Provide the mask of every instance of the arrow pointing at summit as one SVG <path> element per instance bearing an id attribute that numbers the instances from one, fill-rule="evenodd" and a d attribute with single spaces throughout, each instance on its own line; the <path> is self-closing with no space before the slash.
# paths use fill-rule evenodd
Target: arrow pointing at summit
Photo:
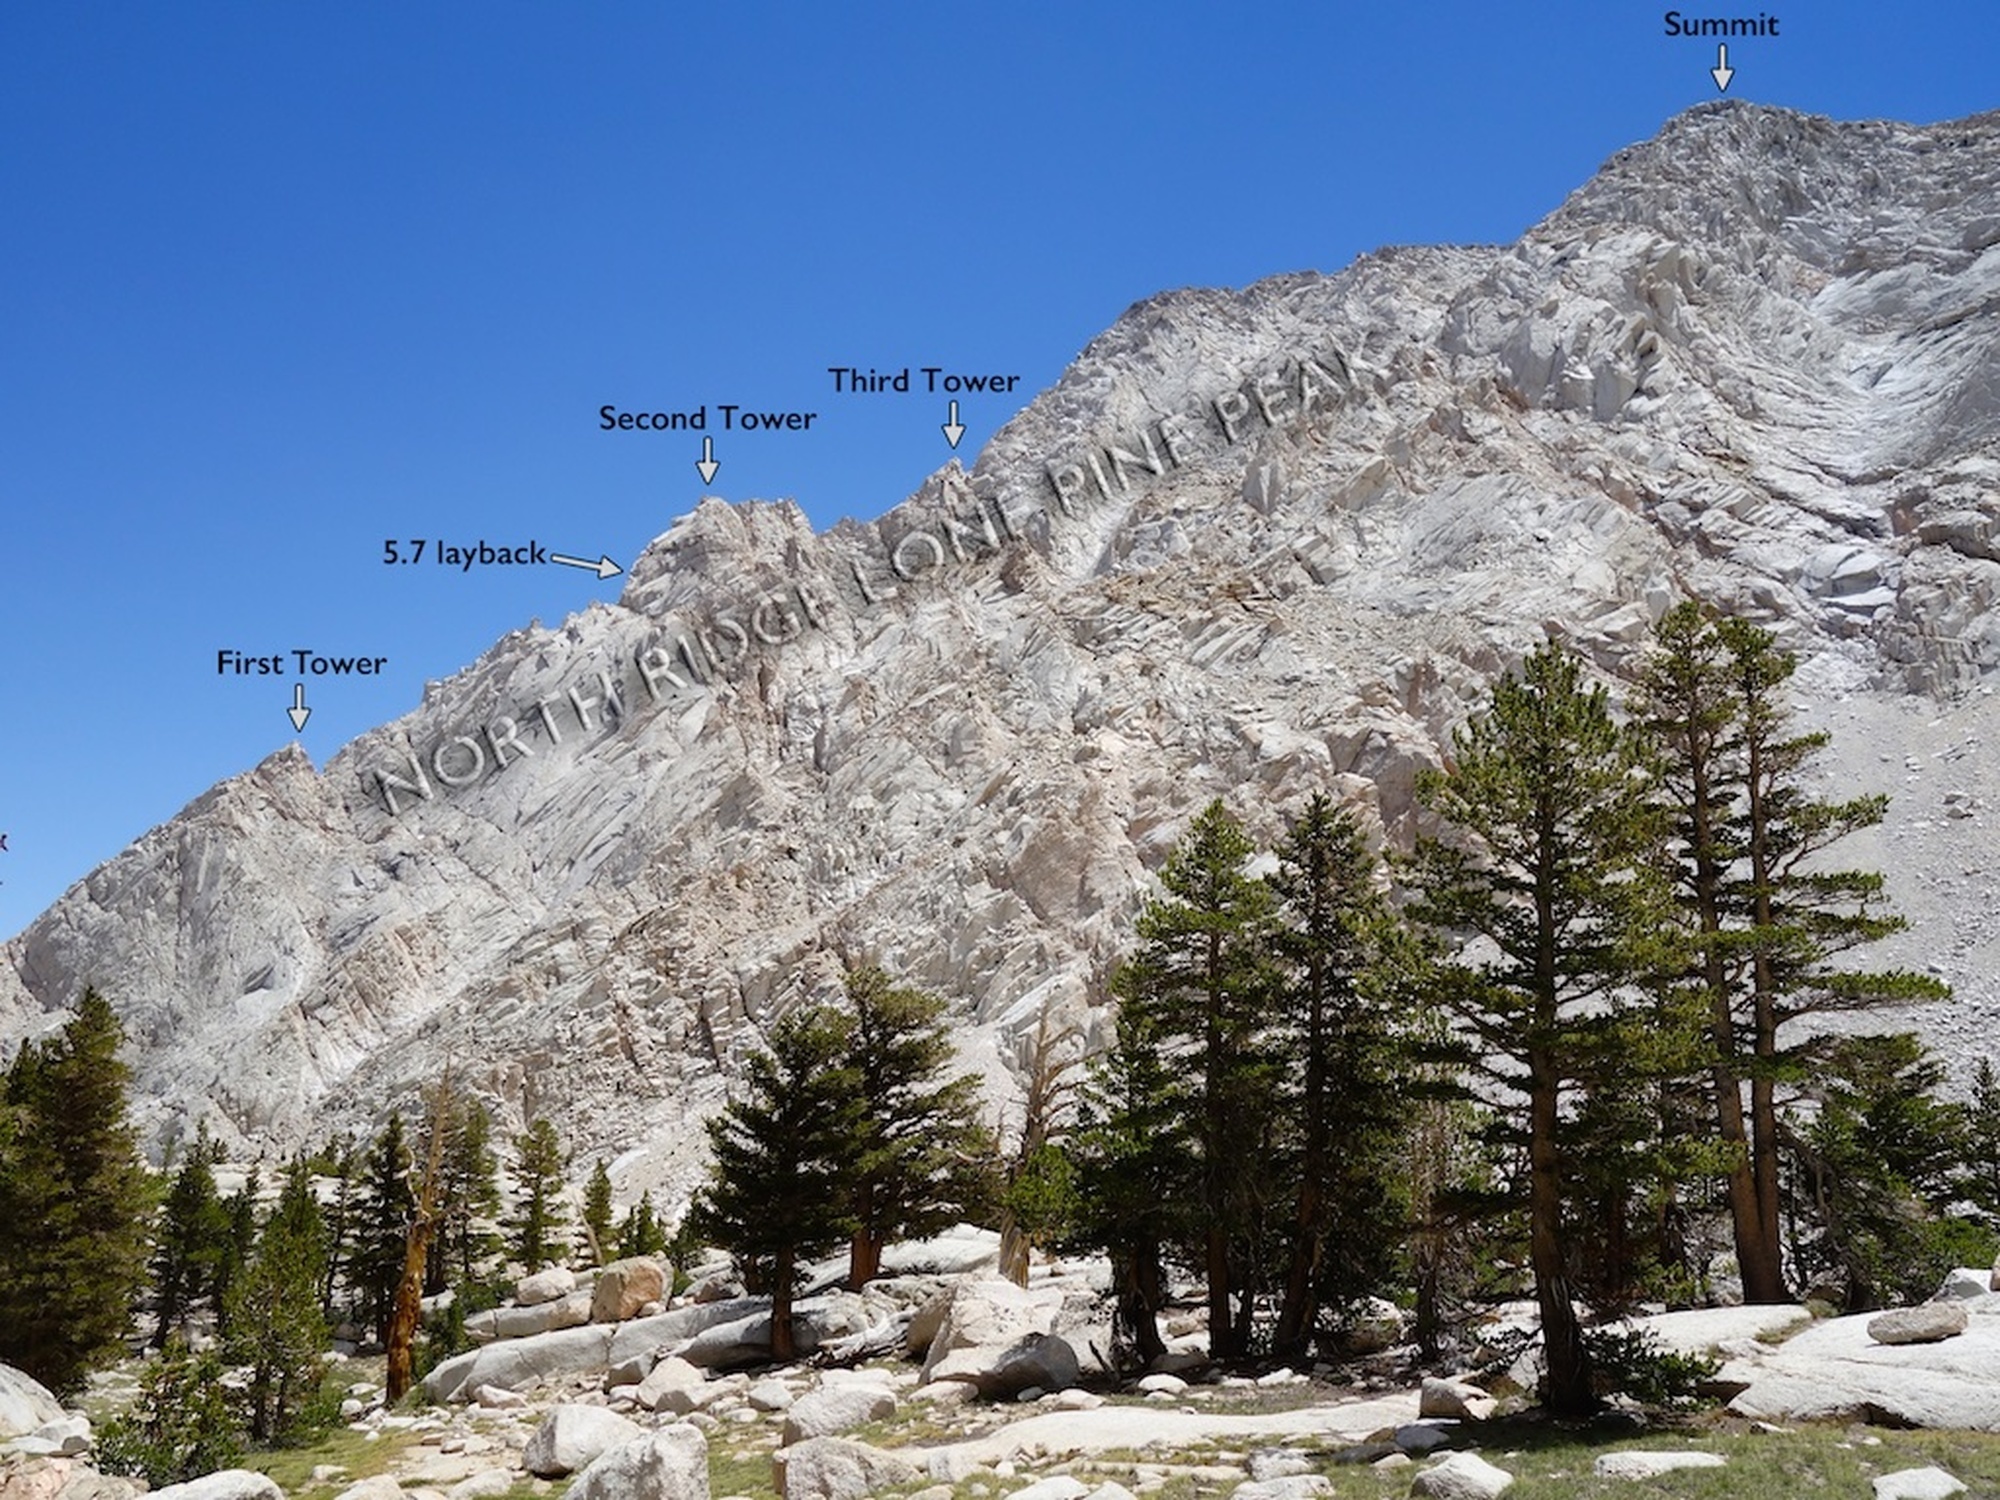
<path id="1" fill-rule="evenodd" d="M 712 484 L 720 463 L 712 458 L 712 438 L 704 436 L 703 441 L 703 458 L 696 462 L 695 466 L 700 474 L 704 484 Z"/>
<path id="2" fill-rule="evenodd" d="M 586 569 L 594 572 L 602 580 L 622 573 L 621 567 L 606 556 L 602 556 L 596 562 L 559 554 L 550 554 L 549 560 L 554 563 Z"/>
<path id="3" fill-rule="evenodd" d="M 955 449 L 964 433 L 965 429 L 959 422 L 958 403 L 955 399 L 949 402 L 949 414 L 947 423 L 942 425 L 941 429 L 946 437 L 949 446 Z"/>
<path id="4" fill-rule="evenodd" d="M 303 682 L 295 683 L 294 703 L 287 711 L 296 732 L 302 732 L 310 715 L 311 710 L 305 705 L 305 691 Z"/>
<path id="5" fill-rule="evenodd" d="M 1726 91 L 1735 70 L 1729 67 L 1726 44 L 1718 43 L 1718 63 L 1710 72 L 1715 81 L 1719 91 Z"/>

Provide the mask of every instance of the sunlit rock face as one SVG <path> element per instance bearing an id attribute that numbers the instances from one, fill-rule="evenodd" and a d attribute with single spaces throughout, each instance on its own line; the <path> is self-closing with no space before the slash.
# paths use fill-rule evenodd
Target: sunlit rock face
<path id="1" fill-rule="evenodd" d="M 583 1151 L 617 1155 L 623 1185 L 684 1185 L 737 1058 L 785 1007 L 835 989 L 844 959 L 869 959 L 952 1000 L 968 1062 L 986 1071 L 999 1109 L 1046 1005 L 1094 1042 L 1108 1027 L 1104 983 L 1157 867 L 1195 809 L 1220 794 L 1265 838 L 1316 789 L 1345 798 L 1393 845 L 1413 835 L 1413 782 L 1500 673 L 1553 633 L 1616 675 L 1669 603 L 1691 589 L 1769 625 L 1803 658 L 1795 697 L 1836 739 L 1826 770 L 1839 786 L 1892 793 L 1891 821 L 1852 853 L 1885 868 L 1913 928 L 1885 957 L 1942 973 L 1959 997 L 1914 1019 L 1956 1061 L 1989 1044 L 2000 1009 L 1991 835 L 2000 806 L 1992 693 L 2000 650 L 2000 115 L 1929 127 L 1831 121 L 1733 103 L 1699 108 L 1623 153 L 1513 246 L 1383 250 L 1334 275 L 1287 274 L 1239 291 L 1171 291 L 1133 306 L 962 469 L 954 462 L 879 520 L 816 534 L 792 504 L 704 502 L 633 561 L 619 602 L 506 636 L 407 715 L 350 743 L 321 771 L 290 750 L 211 790 L 86 879 L 0 952 L 0 1038 L 43 1032 L 88 981 L 125 1015 L 147 1137 L 160 1148 L 205 1119 L 237 1150 L 270 1150 L 376 1120 L 447 1068 L 511 1124 L 547 1113 Z"/>

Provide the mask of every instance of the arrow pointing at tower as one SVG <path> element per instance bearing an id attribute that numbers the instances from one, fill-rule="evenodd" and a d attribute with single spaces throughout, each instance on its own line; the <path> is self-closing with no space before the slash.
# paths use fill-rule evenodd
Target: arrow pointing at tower
<path id="1" fill-rule="evenodd" d="M 1719 91 L 1726 91 L 1735 71 L 1728 66 L 1727 47 L 1725 43 L 1718 43 L 1718 63 L 1710 72 L 1715 81 Z"/>
<path id="2" fill-rule="evenodd" d="M 296 732 L 302 732 L 310 715 L 311 710 L 305 705 L 305 691 L 303 682 L 295 683 L 294 703 L 287 711 Z"/>
<path id="3" fill-rule="evenodd" d="M 621 567 L 606 556 L 601 556 L 597 562 L 560 554 L 550 554 L 549 560 L 553 563 L 586 569 L 594 572 L 601 579 L 617 575 L 622 572 Z"/>
<path id="4" fill-rule="evenodd" d="M 947 423 L 942 425 L 941 429 L 946 437 L 949 446 L 955 449 L 964 433 L 965 429 L 959 422 L 958 403 L 955 399 L 949 402 L 949 414 Z"/>
<path id="5" fill-rule="evenodd" d="M 711 484 L 719 467 L 719 462 L 713 459 L 712 448 L 712 438 L 704 436 L 703 441 L 703 458 L 696 462 L 695 466 L 700 474 L 704 484 Z"/>

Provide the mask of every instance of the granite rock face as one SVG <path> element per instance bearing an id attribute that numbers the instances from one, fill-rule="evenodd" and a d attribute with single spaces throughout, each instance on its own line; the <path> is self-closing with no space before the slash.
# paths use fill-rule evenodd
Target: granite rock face
<path id="1" fill-rule="evenodd" d="M 962 469 L 955 459 L 879 520 L 815 533 L 795 505 L 705 501 L 631 563 L 622 595 L 552 626 L 525 626 L 319 769 L 291 748 L 207 792 L 88 877 L 0 952 L 0 1045 L 51 1029 L 87 981 L 105 987 L 127 1021 L 141 1118 L 156 1148 L 208 1121 L 228 1146 L 271 1150 L 377 1122 L 450 1059 L 510 1128 L 548 1114 L 580 1152 L 616 1150 L 621 1190 L 685 1185 L 699 1169 L 700 1129 L 742 1053 L 785 1008 L 836 986 L 843 953 L 866 955 L 955 1005 L 967 1059 L 1005 1092 L 1046 1006 L 1094 1042 L 1107 1035 L 1102 984 L 1159 864 L 1194 810 L 1223 793 L 1264 838 L 1314 790 L 1354 803 L 1392 844 L 1412 835 L 1412 783 L 1500 673 L 1551 632 L 1616 672 L 1681 589 L 1696 589 L 1767 624 L 1804 658 L 1795 696 L 1834 737 L 1844 779 L 1894 794 L 1889 824 L 1853 852 L 1885 868 L 1913 931 L 1882 955 L 1952 980 L 1959 1000 L 1909 1018 L 1952 1058 L 1990 1044 L 2000 1006 L 1987 821 L 2000 801 L 1993 688 L 2000 651 L 2000 114 L 1929 127 L 1842 123 L 1732 101 L 1697 108 L 1612 160 L 1515 245 L 1383 250 L 1334 275 L 1287 274 L 1238 291 L 1171 291 L 1133 306 Z"/>

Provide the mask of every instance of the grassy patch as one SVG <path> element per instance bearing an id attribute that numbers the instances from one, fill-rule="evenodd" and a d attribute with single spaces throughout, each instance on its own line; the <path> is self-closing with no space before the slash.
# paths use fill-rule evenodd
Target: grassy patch
<path id="1" fill-rule="evenodd" d="M 242 1461 L 242 1467 L 269 1475 L 288 1495 L 308 1491 L 333 1493 L 360 1479 L 386 1472 L 400 1453 L 414 1445 L 421 1434 L 414 1431 L 391 1431 L 372 1441 L 344 1426 L 335 1427 L 311 1444 L 293 1448 L 254 1450 Z M 337 1466 L 346 1471 L 343 1478 L 315 1485 L 310 1474 L 318 1466 Z"/>

